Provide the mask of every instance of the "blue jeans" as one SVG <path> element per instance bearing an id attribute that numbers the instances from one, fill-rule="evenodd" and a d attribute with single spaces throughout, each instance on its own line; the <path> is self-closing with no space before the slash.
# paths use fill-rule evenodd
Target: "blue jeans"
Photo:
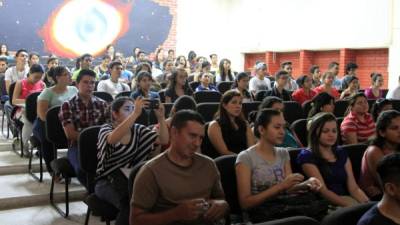
<path id="1" fill-rule="evenodd" d="M 33 127 L 33 136 L 35 136 L 40 142 L 39 150 L 45 162 L 48 172 L 51 174 L 53 170 L 52 169 L 50 165 L 50 162 L 55 159 L 54 153 L 54 149 L 52 143 L 49 142 L 46 137 L 44 122 L 39 119 L 41 118 L 37 118 L 34 122 Z"/>
<path id="2" fill-rule="evenodd" d="M 67 157 L 74 170 L 77 177 L 81 184 L 88 190 L 87 180 L 86 173 L 83 171 L 82 170 L 79 164 L 78 151 L 78 147 L 75 145 L 71 145 L 73 146 L 70 146 L 67 153 Z"/>
<path id="3" fill-rule="evenodd" d="M 107 179 L 104 178 L 97 181 L 95 187 L 95 192 L 96 196 L 105 201 L 111 204 L 118 209 L 119 209 L 119 213 L 116 220 L 116 225 L 129 225 L 129 198 L 126 196 L 122 196 L 118 193 Z"/>

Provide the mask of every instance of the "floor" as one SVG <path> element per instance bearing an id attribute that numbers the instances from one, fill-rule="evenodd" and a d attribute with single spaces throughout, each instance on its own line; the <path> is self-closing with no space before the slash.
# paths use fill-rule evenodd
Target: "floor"
<path id="1" fill-rule="evenodd" d="M 12 149 L 13 138 L 6 139 L 6 133 L 2 134 L 0 130 L 0 225 L 73 225 L 84 224 L 87 207 L 82 201 L 87 194 L 84 188 L 73 178 L 69 191 L 72 201 L 70 204 L 70 215 L 67 219 L 58 214 L 49 203 L 50 176 L 45 170 L 43 181 L 40 183 L 31 176 L 28 172 L 28 159 L 19 157 Z M 57 184 L 55 187 L 55 200 L 61 203 L 58 204 L 64 209 L 64 184 Z M 90 216 L 90 225 L 104 224 L 98 217 Z M 39 161 L 36 157 L 33 162 L 35 171 L 38 172 L 39 165 Z"/>

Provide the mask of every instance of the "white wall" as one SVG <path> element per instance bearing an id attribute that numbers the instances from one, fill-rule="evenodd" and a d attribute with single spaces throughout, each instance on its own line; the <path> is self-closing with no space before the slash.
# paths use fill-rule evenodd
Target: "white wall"
<path id="1" fill-rule="evenodd" d="M 394 0 L 204 0 L 200 1 L 186 0 L 178 0 L 177 41 L 177 52 L 186 55 L 189 50 L 195 50 L 198 54 L 207 56 L 210 52 L 216 52 L 221 57 L 227 57 L 231 59 L 235 69 L 242 70 L 244 62 L 242 53 L 247 52 L 282 51 L 293 51 L 303 49 L 318 50 L 346 48 L 366 48 L 389 47 L 392 41 L 392 4 Z"/>

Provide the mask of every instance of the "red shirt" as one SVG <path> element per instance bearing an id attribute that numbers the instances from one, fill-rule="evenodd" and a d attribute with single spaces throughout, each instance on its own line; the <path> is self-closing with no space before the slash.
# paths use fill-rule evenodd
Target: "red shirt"
<path id="1" fill-rule="evenodd" d="M 344 119 L 341 125 L 341 131 L 343 142 L 346 143 L 345 137 L 348 132 L 354 132 L 357 134 L 357 138 L 358 142 L 363 142 L 367 141 L 370 137 L 374 136 L 375 132 L 375 123 L 372 118 L 371 114 L 367 113 L 364 116 L 364 122 L 360 121 L 351 111 Z"/>
<path id="2" fill-rule="evenodd" d="M 315 91 L 310 89 L 308 95 L 305 91 L 304 88 L 299 88 L 301 89 L 297 89 L 294 93 L 293 91 L 292 98 L 293 100 L 298 102 L 301 106 L 305 101 L 310 100 L 316 95 L 316 93 Z"/>
<path id="3" fill-rule="evenodd" d="M 19 97 L 19 99 L 26 99 L 27 96 L 34 92 L 38 92 L 43 90 L 45 87 L 45 86 L 44 82 L 40 80 L 37 82 L 33 84 L 29 83 L 27 79 L 28 78 L 26 78 L 21 81 L 21 93 Z"/>
<path id="4" fill-rule="evenodd" d="M 315 91 L 317 95 L 322 92 L 326 92 L 332 96 L 336 99 L 338 99 L 340 96 L 339 92 L 333 87 L 331 88 L 331 92 L 327 92 L 324 87 L 325 86 L 321 85 L 319 86 L 315 88 L 314 87 L 314 91 Z"/>

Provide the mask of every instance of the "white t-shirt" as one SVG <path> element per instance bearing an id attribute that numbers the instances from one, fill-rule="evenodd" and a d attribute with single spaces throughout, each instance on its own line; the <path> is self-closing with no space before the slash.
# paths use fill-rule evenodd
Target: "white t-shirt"
<path id="1" fill-rule="evenodd" d="M 263 90 L 270 90 L 271 88 L 271 82 L 269 78 L 265 77 L 262 80 L 260 79 L 256 76 L 254 76 L 254 77 L 250 79 L 249 86 L 249 91 L 251 92 L 255 92 Z"/>
<path id="2" fill-rule="evenodd" d="M 6 81 L 10 81 L 10 83 L 13 83 L 19 80 L 21 80 L 27 77 L 27 75 L 29 72 L 29 68 L 27 65 L 23 71 L 17 71 L 16 66 L 14 66 L 9 68 L 8 68 L 5 73 L 5 79 Z"/>
<path id="3" fill-rule="evenodd" d="M 112 79 L 106 79 L 108 80 L 103 80 L 99 82 L 97 87 L 97 91 L 101 91 L 106 92 L 110 94 L 115 98 L 116 95 L 122 92 L 126 91 L 130 91 L 130 89 L 128 85 L 122 82 L 119 82 L 115 83 L 110 80 Z"/>
<path id="4" fill-rule="evenodd" d="M 386 96 L 386 99 L 400 99 L 400 86 L 395 87 L 397 88 L 391 89 L 389 90 Z"/>
<path id="5" fill-rule="evenodd" d="M 299 88 L 295 80 L 291 78 L 289 78 L 287 83 L 284 87 L 285 90 L 290 91 L 294 91 L 298 89 Z"/>

